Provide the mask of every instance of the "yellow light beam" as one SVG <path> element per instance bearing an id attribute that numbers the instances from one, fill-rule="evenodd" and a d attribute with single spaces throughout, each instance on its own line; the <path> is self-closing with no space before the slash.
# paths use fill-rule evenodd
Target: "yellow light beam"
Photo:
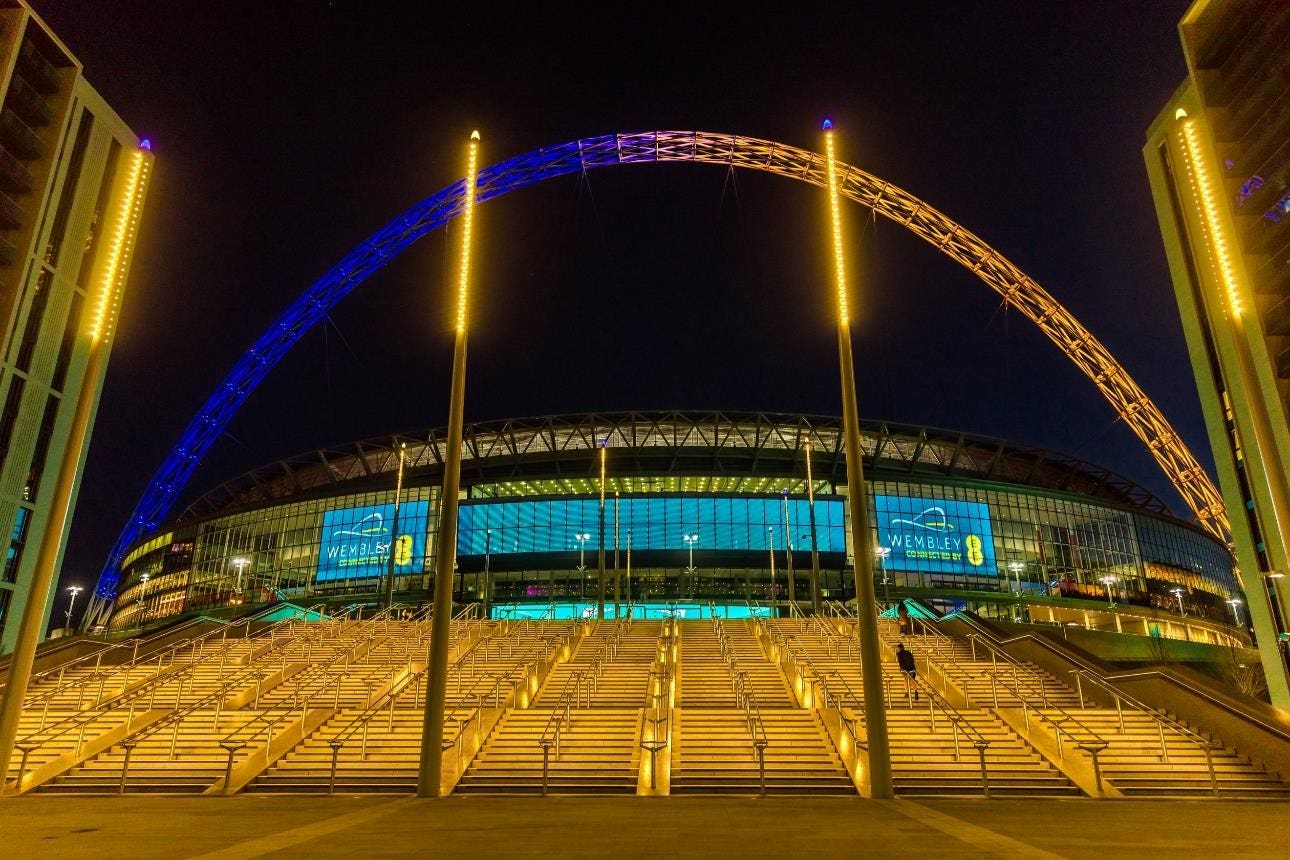
<path id="1" fill-rule="evenodd" d="M 464 197 L 462 217 L 463 230 L 462 249 L 458 279 L 458 296 L 456 326 L 457 332 L 465 332 L 466 327 L 468 304 L 473 216 L 476 199 L 477 167 L 477 158 L 480 136 L 478 131 L 473 131 L 470 139 L 466 180 L 466 193 Z"/>
<path id="2" fill-rule="evenodd" d="M 1233 319 L 1241 317 L 1243 309 L 1241 285 L 1235 270 L 1230 243 L 1220 217 L 1214 185 L 1202 154 L 1196 122 L 1180 108 L 1176 116 L 1180 121 L 1181 135 L 1187 156 L 1188 176 L 1196 196 L 1200 201 L 1206 228 L 1214 253 L 1215 261 Z"/>
<path id="3" fill-rule="evenodd" d="M 150 150 L 141 147 L 133 152 L 124 182 L 116 216 L 108 242 L 99 290 L 89 328 L 89 336 L 96 343 L 110 338 L 115 324 L 123 286 L 134 247 L 144 197 L 153 159 Z"/>
<path id="4" fill-rule="evenodd" d="M 831 121 L 826 120 L 824 124 L 824 133 L 831 219 L 839 321 L 845 325 L 849 324 L 849 314 L 846 275 L 842 236 L 841 214 Z"/>

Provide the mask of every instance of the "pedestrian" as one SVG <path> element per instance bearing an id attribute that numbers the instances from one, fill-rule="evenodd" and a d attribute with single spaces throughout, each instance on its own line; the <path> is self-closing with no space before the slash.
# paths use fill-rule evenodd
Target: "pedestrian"
<path id="1" fill-rule="evenodd" d="M 897 614 L 898 618 L 898 626 L 900 635 L 905 636 L 912 634 L 912 621 L 909 612 L 903 601 L 901 601 L 898 606 Z"/>
<path id="2" fill-rule="evenodd" d="M 917 676 L 915 658 L 911 651 L 907 650 L 902 642 L 896 644 L 896 655 L 899 668 L 904 675 L 905 679 L 907 698 L 911 688 L 913 692 L 913 698 L 916 702 L 920 698 L 918 688 L 913 684 Z"/>

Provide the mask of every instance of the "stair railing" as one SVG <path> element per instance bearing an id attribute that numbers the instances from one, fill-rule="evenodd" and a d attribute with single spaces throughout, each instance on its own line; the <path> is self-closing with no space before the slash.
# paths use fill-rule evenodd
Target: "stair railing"
<path id="1" fill-rule="evenodd" d="M 561 737 L 565 726 L 572 720 L 572 711 L 577 702 L 579 690 L 582 683 L 582 672 L 578 671 L 570 674 L 566 681 L 559 698 L 538 741 L 543 752 L 542 795 L 548 794 L 549 771 L 551 751 L 555 750 L 555 760 L 559 762 Z"/>
<path id="2" fill-rule="evenodd" d="M 1213 796 L 1220 797 L 1220 791 L 1213 759 L 1213 751 L 1223 746 L 1201 735 L 1189 727 L 1159 710 L 1126 693 L 1096 673 L 1085 669 L 1071 670 L 1077 681 L 1077 692 L 1080 698 L 1081 708 L 1085 707 L 1083 691 L 1083 683 L 1087 682 L 1109 694 L 1114 699 L 1120 731 L 1124 733 L 1124 706 L 1128 705 L 1131 709 L 1147 715 L 1154 721 L 1159 735 L 1161 762 L 1168 763 L 1169 757 L 1166 728 L 1184 740 L 1198 747 L 1204 754 Z"/>
<path id="3" fill-rule="evenodd" d="M 937 731 L 937 708 L 952 728 L 955 762 L 961 761 L 961 735 L 977 750 L 984 797 L 990 797 L 990 786 L 986 754 L 991 742 L 974 726 L 938 691 L 922 677 L 906 675 L 908 682 L 906 691 L 910 708 L 914 707 L 914 690 L 926 693 L 931 729 L 933 733 Z"/>
<path id="4" fill-rule="evenodd" d="M 765 752 L 769 742 L 760 710 L 755 694 L 751 689 L 744 690 L 743 705 L 746 724 L 758 762 L 760 795 L 765 796 L 766 792 L 765 763 Z"/>
<path id="5" fill-rule="evenodd" d="M 672 673 L 670 665 L 662 662 L 656 662 L 649 672 L 650 682 L 646 697 L 646 703 L 642 711 L 641 725 L 638 734 L 640 747 L 650 753 L 650 781 L 651 789 L 657 788 L 657 756 L 659 752 L 670 747 L 671 733 L 671 713 L 670 698 Z M 645 726 L 650 725 L 649 739 L 646 737 Z"/>
<path id="6" fill-rule="evenodd" d="M 14 746 L 22 752 L 17 776 L 20 781 L 26 772 L 26 765 L 31 753 L 61 737 L 76 731 L 75 754 L 79 755 L 89 726 L 108 715 L 129 707 L 128 726 L 133 726 L 136 710 L 147 700 L 147 710 L 155 709 L 158 692 L 175 684 L 175 708 L 183 693 L 183 686 L 186 680 L 191 691 L 197 669 L 216 657 L 221 657 L 221 669 L 229 651 L 239 644 L 264 638 L 272 639 L 275 632 L 291 622 L 287 618 L 252 635 L 230 643 L 225 640 L 220 650 L 209 657 L 190 662 L 180 670 L 161 676 L 153 676 L 134 688 L 105 699 L 101 698 L 93 705 L 52 724 L 45 726 L 43 710 L 41 727 L 17 741 Z M 228 626 L 221 630 L 211 631 L 211 637 L 216 633 L 227 634 Z"/>
<path id="7" fill-rule="evenodd" d="M 1094 771 L 1095 783 L 1100 792 L 1103 783 L 1098 755 L 1111 746 L 1110 742 L 1058 705 L 1045 701 L 1042 708 L 1038 707 L 1020 690 L 1011 687 L 991 673 L 992 683 L 1003 687 L 1021 702 L 1027 735 L 1031 732 L 1030 717 L 1032 710 L 1038 719 L 1053 729 L 1059 759 L 1064 759 L 1063 737 L 1067 738 L 1070 743 L 1090 755 Z"/>

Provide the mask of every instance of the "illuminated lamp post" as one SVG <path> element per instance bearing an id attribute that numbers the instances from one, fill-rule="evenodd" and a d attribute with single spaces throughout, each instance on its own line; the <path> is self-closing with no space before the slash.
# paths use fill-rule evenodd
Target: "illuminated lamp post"
<path id="1" fill-rule="evenodd" d="M 620 531 L 619 508 L 619 491 L 614 492 L 614 517 L 613 530 L 614 538 L 613 542 L 614 548 L 613 567 L 614 601 L 615 610 L 614 615 L 616 620 L 621 618 L 621 582 L 619 564 Z"/>
<path id="2" fill-rule="evenodd" d="M 150 579 L 150 574 L 145 573 L 140 576 L 140 583 L 138 603 L 140 608 L 139 615 L 141 624 L 147 620 L 147 607 L 146 603 L 147 591 L 147 585 Z"/>
<path id="3" fill-rule="evenodd" d="M 237 570 L 234 592 L 241 594 L 243 589 L 243 577 L 245 569 L 250 563 L 250 559 L 243 557 L 234 557 L 230 562 Z"/>
<path id="4" fill-rule="evenodd" d="M 1174 595 L 1178 603 L 1180 617 L 1186 617 L 1186 614 L 1183 599 L 1184 589 L 1178 587 L 1170 589 L 1170 593 Z"/>
<path id="5" fill-rule="evenodd" d="M 1016 585 L 1015 594 L 1021 595 L 1020 576 L 1021 572 L 1025 569 L 1025 564 L 1018 561 L 1013 561 L 1007 565 L 1007 569 L 1015 575 Z"/>
<path id="6" fill-rule="evenodd" d="M 605 488 L 606 470 L 606 461 L 608 437 L 602 440 L 600 445 L 599 488 L 599 524 L 597 602 L 597 619 L 605 619 L 606 572 L 606 549 L 605 542 L 606 520 Z"/>
<path id="7" fill-rule="evenodd" d="M 790 605 L 790 617 L 797 610 L 792 552 L 793 546 L 791 539 L 791 535 L 789 519 L 789 508 L 788 491 L 786 488 L 782 493 L 782 520 L 786 557 L 786 577 L 788 585 L 788 598 Z"/>
<path id="8" fill-rule="evenodd" d="M 626 536 L 626 585 L 628 612 L 628 618 L 632 617 L 633 613 L 633 596 L 631 574 L 632 540 L 632 531 L 629 529 Z"/>
<path id="9" fill-rule="evenodd" d="M 891 799 L 893 795 L 889 741 L 883 693 L 883 681 L 872 567 L 873 555 L 869 525 L 870 518 L 864 478 L 854 363 L 851 339 L 841 214 L 831 121 L 826 120 L 823 125 L 836 287 L 837 331 L 843 412 L 845 457 L 855 563 L 857 631 L 863 683 L 863 693 L 868 733 L 871 796 L 876 799 Z"/>
<path id="10" fill-rule="evenodd" d="M 72 624 L 73 610 L 74 605 L 77 595 L 83 591 L 83 588 L 79 586 L 70 586 L 66 589 L 69 594 L 69 600 L 68 607 L 66 611 L 66 623 L 64 629 L 64 635 L 70 634 Z"/>
<path id="11" fill-rule="evenodd" d="M 491 618 L 492 579 L 491 574 L 491 529 L 486 529 L 485 561 L 484 570 L 484 592 L 482 596 L 482 614 L 485 619 Z"/>
<path id="12" fill-rule="evenodd" d="M 822 612 L 819 558 L 816 535 L 816 521 L 812 465 L 812 443 L 808 437 L 804 442 L 807 482 L 809 528 L 811 552 L 811 576 L 810 583 L 812 598 L 812 609 L 814 614 L 818 615 Z"/>
<path id="13" fill-rule="evenodd" d="M 385 610 L 390 610 L 393 605 L 397 547 L 399 538 L 400 501 L 401 501 L 406 450 L 406 442 L 400 445 L 390 538 L 385 587 Z"/>
<path id="14" fill-rule="evenodd" d="M 874 556 L 879 565 L 879 569 L 882 574 L 882 583 L 884 586 L 884 603 L 890 603 L 889 584 L 889 577 L 887 568 L 885 566 L 885 561 L 892 551 L 890 547 L 880 545 L 874 547 Z"/>
<path id="15" fill-rule="evenodd" d="M 683 540 L 687 545 L 689 553 L 689 562 L 685 572 L 690 579 L 691 585 L 693 588 L 696 569 L 694 565 L 694 547 L 699 538 L 698 533 L 689 533 L 682 536 Z M 685 596 L 682 589 L 682 597 Z"/>
<path id="16" fill-rule="evenodd" d="M 441 797 L 441 787 L 445 704 L 453 588 L 453 573 L 455 569 L 464 411 L 470 257 L 474 212 L 477 194 L 477 168 L 479 133 L 471 133 L 461 207 L 461 247 L 457 285 L 457 302 L 450 398 L 440 505 L 430 650 L 427 668 L 428 683 L 425 702 L 417 795 L 424 797 Z"/>
<path id="17" fill-rule="evenodd" d="M 767 527 L 770 577 L 770 596 L 772 616 L 778 616 L 774 608 L 777 597 L 776 576 L 776 566 L 774 552 L 774 527 Z"/>
<path id="18" fill-rule="evenodd" d="M 1114 586 L 1118 579 L 1116 576 L 1110 575 L 1101 576 L 1099 581 L 1103 583 L 1106 588 L 1108 604 L 1114 607 Z"/>
<path id="19" fill-rule="evenodd" d="M 580 574 L 579 581 L 579 590 L 581 591 L 586 569 L 585 562 L 585 543 L 592 536 L 588 533 L 576 533 L 573 538 L 579 543 L 579 563 L 577 568 Z"/>
<path id="20" fill-rule="evenodd" d="M 1235 622 L 1238 627 L 1243 626 L 1239 608 L 1242 602 L 1239 598 L 1233 598 L 1226 601 L 1226 603 L 1230 605 L 1234 614 Z"/>
<path id="21" fill-rule="evenodd" d="M 88 353 L 68 432 L 68 439 L 49 501 L 49 518 L 39 545 L 9 665 L 8 682 L 0 695 L 0 793 L 9 767 L 24 700 L 28 690 L 37 645 L 43 632 L 48 596 L 55 579 L 80 464 L 84 454 L 99 388 L 97 381 L 102 379 L 135 242 L 153 160 L 150 143 L 145 139 L 129 158 L 122 156 L 111 204 L 104 214 L 102 263 L 93 274 L 96 290 L 88 331 L 76 331 L 77 341 L 88 340 Z"/>

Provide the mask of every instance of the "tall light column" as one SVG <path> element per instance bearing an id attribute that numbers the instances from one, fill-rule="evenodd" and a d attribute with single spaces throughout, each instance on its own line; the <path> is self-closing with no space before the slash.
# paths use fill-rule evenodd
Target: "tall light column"
<path id="1" fill-rule="evenodd" d="M 406 443 L 400 443 L 393 513 L 390 536 L 384 603 L 387 611 L 393 606 L 397 546 L 399 537 L 398 531 L 406 449 Z"/>
<path id="2" fill-rule="evenodd" d="M 794 566 L 792 556 L 793 544 L 791 538 L 791 528 L 790 524 L 788 491 L 786 488 L 782 494 L 783 529 L 786 555 L 785 573 L 788 585 L 788 597 L 790 605 L 790 617 L 794 616 L 798 609 L 796 599 Z"/>
<path id="3" fill-rule="evenodd" d="M 608 437 L 602 440 L 600 448 L 599 522 L 598 563 L 597 619 L 605 619 L 606 574 L 606 550 L 605 543 L 606 521 L 605 486 L 606 474 L 606 460 Z"/>
<path id="4" fill-rule="evenodd" d="M 470 138 L 461 216 L 462 220 L 460 263 L 458 272 L 457 307 L 449 414 L 438 532 L 431 637 L 417 795 L 424 797 L 441 797 L 442 744 L 444 732 L 444 712 L 458 518 L 467 348 L 467 320 L 473 215 L 476 201 L 476 180 L 479 134 L 476 130 Z"/>
<path id="5" fill-rule="evenodd" d="M 869 530 L 869 508 L 864 480 L 853 355 L 852 350 L 838 180 L 835 164 L 832 123 L 826 119 L 823 126 L 837 298 L 837 330 L 841 380 L 847 477 L 855 565 L 857 630 L 859 641 L 868 742 L 871 796 L 877 799 L 891 799 L 893 795 L 890 754 L 883 690 L 872 567 L 873 554 Z"/>
<path id="6" fill-rule="evenodd" d="M 22 708 L 30 680 L 36 650 L 41 635 L 50 588 L 54 581 L 80 465 L 89 433 L 98 385 L 109 353 L 122 294 L 136 240 L 139 222 L 154 158 L 145 143 L 131 155 L 127 169 L 123 170 L 114 199 L 113 219 L 104 237 L 108 240 L 103 268 L 99 271 L 98 292 L 88 332 L 89 350 L 81 387 L 77 395 L 65 453 L 58 470 L 50 507 L 49 522 L 43 533 L 10 664 L 8 682 L 0 699 L 0 795 L 7 775 Z"/>
<path id="7" fill-rule="evenodd" d="M 619 492 L 615 491 L 614 498 L 613 547 L 614 545 L 613 566 L 614 603 L 615 612 L 614 616 L 616 620 L 622 618 L 621 607 L 621 584 L 619 564 L 619 550 L 620 546 L 619 539 Z"/>
<path id="8" fill-rule="evenodd" d="M 812 446 L 809 438 L 804 442 L 805 452 L 808 500 L 809 528 L 811 548 L 811 576 L 810 583 L 813 613 L 819 615 L 822 611 L 820 587 L 820 577 L 819 556 L 817 542 L 816 517 L 814 505 L 813 473 L 812 468 Z"/>

